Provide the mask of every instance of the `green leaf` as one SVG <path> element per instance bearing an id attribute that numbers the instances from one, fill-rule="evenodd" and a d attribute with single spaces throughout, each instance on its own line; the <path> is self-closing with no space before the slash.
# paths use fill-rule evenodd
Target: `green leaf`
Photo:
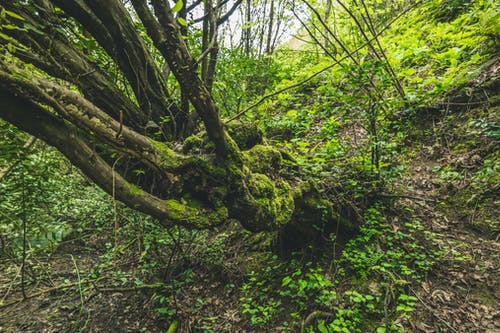
<path id="1" fill-rule="evenodd" d="M 282 287 L 284 287 L 288 285 L 292 280 L 291 277 L 287 276 L 288 277 L 283 278 L 282 283 Z"/>
<path id="2" fill-rule="evenodd" d="M 173 314 L 173 311 L 170 309 L 162 307 L 163 308 L 156 308 L 156 311 L 160 314 L 168 315 L 169 316 Z"/>
<path id="3" fill-rule="evenodd" d="M 2 16 L 6 15 L 16 19 L 24 21 L 25 19 L 21 16 L 18 14 L 4 9 L 3 11 L 2 9 Z"/>
<path id="4" fill-rule="evenodd" d="M 175 13 L 179 12 L 182 8 L 184 4 L 183 1 L 184 0 L 178 0 L 175 5 L 172 9 L 173 12 Z"/>
<path id="5" fill-rule="evenodd" d="M 18 28 L 17 27 L 11 24 L 7 24 L 0 26 L 4 29 L 10 30 L 14 30 Z"/>
<path id="6" fill-rule="evenodd" d="M 28 30 L 32 31 L 41 35 L 45 34 L 40 30 L 36 27 L 28 23 L 24 25 L 24 28 Z"/>
<path id="7" fill-rule="evenodd" d="M 384 327 L 378 327 L 376 331 L 376 333 L 386 333 L 386 328 Z"/>
<path id="8" fill-rule="evenodd" d="M 327 327 L 325 326 L 324 321 L 319 321 L 318 325 L 318 329 L 320 333 L 329 333 L 329 331 Z"/>
<path id="9" fill-rule="evenodd" d="M 184 19 L 180 17 L 178 18 L 177 19 L 180 25 L 183 25 L 181 26 L 187 27 L 188 25 L 187 21 Z"/>
<path id="10" fill-rule="evenodd" d="M 10 53 L 14 53 L 17 49 L 16 46 L 10 43 L 7 44 L 7 49 Z"/>
<path id="11" fill-rule="evenodd" d="M 14 40 L 13 38 L 5 34 L 1 33 L 0 34 L 0 38 L 4 39 L 5 40 L 10 41 Z"/>

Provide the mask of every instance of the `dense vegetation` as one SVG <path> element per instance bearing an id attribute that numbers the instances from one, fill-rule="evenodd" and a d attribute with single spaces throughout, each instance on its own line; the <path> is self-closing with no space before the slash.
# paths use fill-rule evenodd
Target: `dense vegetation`
<path id="1" fill-rule="evenodd" d="M 17 332 L 339 332 L 496 332 L 499 318 L 498 256 L 500 160 L 499 71 L 500 25 L 499 3 L 492 0 L 405 0 L 241 1 L 0 0 L 0 331 Z"/>

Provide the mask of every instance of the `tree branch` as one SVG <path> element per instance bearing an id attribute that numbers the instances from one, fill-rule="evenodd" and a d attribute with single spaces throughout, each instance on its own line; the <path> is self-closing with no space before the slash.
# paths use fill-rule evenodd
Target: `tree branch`
<path id="1" fill-rule="evenodd" d="M 110 195 L 113 191 L 113 170 L 95 151 L 88 146 L 73 126 L 67 124 L 33 102 L 0 89 L 0 116 L 20 129 L 38 137 L 57 148 L 76 166 L 85 174 Z M 162 200 L 129 183 L 120 175 L 115 173 L 114 182 L 115 197 L 129 206 L 159 219 L 164 226 L 169 226 L 175 223 L 191 228 L 207 228 L 221 223 L 227 219 L 227 209 L 212 210 L 187 206 L 176 199 Z"/>
<path id="2" fill-rule="evenodd" d="M 116 119 L 118 119 L 120 109 L 124 112 L 126 124 L 138 130 L 143 129 L 148 120 L 147 116 L 130 100 L 123 95 L 112 81 L 108 74 L 102 70 L 85 54 L 70 44 L 67 37 L 53 31 L 45 31 L 44 26 L 47 22 L 39 22 L 39 18 L 33 15 L 28 8 L 19 9 L 14 7 L 7 7 L 11 10 L 21 12 L 25 21 L 35 28 L 21 31 L 15 29 L 2 31 L 20 42 L 20 46 L 15 48 L 14 55 L 25 62 L 33 64 L 53 76 L 75 84 L 87 98 Z M 43 35 L 39 31 L 44 31 Z"/>
<path id="3" fill-rule="evenodd" d="M 231 156 L 235 158 L 235 146 L 229 146 L 222 122 L 220 120 L 218 109 L 207 87 L 198 76 L 195 65 L 195 61 L 189 52 L 180 32 L 179 27 L 168 6 L 168 3 L 160 0 L 152 0 L 152 4 L 158 21 L 152 21 L 149 15 L 143 16 L 139 16 L 148 30 L 158 27 L 161 31 L 161 35 L 155 34 L 151 34 L 155 45 L 167 61 L 169 66 L 179 83 L 181 87 L 200 116 L 205 125 L 209 139 L 215 144 L 217 156 L 224 158 Z"/>
<path id="4" fill-rule="evenodd" d="M 17 76 L 0 70 L 0 88 L 7 90 L 14 94 L 25 96 L 30 96 L 30 99 L 43 104 L 51 106 L 59 115 L 73 123 L 79 124 L 84 128 L 95 134 L 100 139 L 104 141 L 120 151 L 141 160 L 153 168 L 162 172 L 163 168 L 172 169 L 182 162 L 180 156 L 175 156 L 173 152 L 170 154 L 176 158 L 169 161 L 162 160 L 162 156 L 157 153 L 155 148 L 150 140 L 127 127 L 122 127 L 121 133 L 118 139 L 116 135 L 120 129 L 120 123 L 108 115 L 85 99 L 73 92 L 67 89 L 47 81 L 40 79 L 25 80 L 20 78 L 22 72 L 18 71 Z"/>
<path id="5" fill-rule="evenodd" d="M 172 120 L 170 124 L 170 134 L 175 133 L 175 116 L 176 110 L 168 94 L 166 80 L 152 58 L 144 41 L 139 35 L 129 14 L 122 3 L 118 0 L 79 0 L 75 1 L 51 0 L 84 26 L 106 51 L 119 67 L 129 82 L 141 108 L 148 118 L 159 122 L 163 116 L 170 116 Z"/>

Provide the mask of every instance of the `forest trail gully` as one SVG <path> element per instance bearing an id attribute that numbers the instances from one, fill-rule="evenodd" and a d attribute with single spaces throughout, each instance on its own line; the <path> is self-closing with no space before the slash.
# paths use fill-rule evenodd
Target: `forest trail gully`
<path id="1" fill-rule="evenodd" d="M 438 234 L 436 244 L 440 250 L 446 251 L 445 256 L 451 259 L 433 268 L 418 290 L 411 290 L 419 300 L 418 309 L 413 315 L 409 323 L 408 332 L 482 332 L 495 333 L 500 332 L 500 313 L 498 304 L 500 299 L 499 274 L 499 260 L 500 246 L 498 242 L 471 228 L 469 224 L 472 216 L 466 216 L 458 209 L 454 212 L 443 212 L 438 203 L 441 198 L 432 184 L 433 175 L 432 170 L 433 160 L 415 167 L 413 182 L 414 190 L 407 194 L 412 195 L 418 194 L 419 198 L 436 198 L 436 203 L 425 200 L 415 202 L 415 211 L 419 214 L 424 226 Z M 407 201 L 412 199 L 403 199 Z"/>
<path id="2" fill-rule="evenodd" d="M 424 121 L 422 136 L 416 145 L 414 155 L 408 162 L 409 174 L 396 183 L 396 191 L 400 191 L 403 197 L 396 202 L 414 209 L 413 213 L 422 223 L 425 228 L 437 234 L 434 244 L 444 255 L 444 261 L 434 266 L 418 288 L 410 291 L 418 298 L 418 308 L 405 328 L 410 332 L 479 332 L 496 333 L 500 332 L 500 305 L 499 264 L 500 250 L 498 225 L 500 201 L 498 184 L 484 187 L 476 180 L 477 172 L 491 159 L 498 158 L 498 138 L 480 140 L 471 128 L 472 120 L 491 112 L 479 110 L 461 110 L 450 117 L 441 115 L 435 119 L 431 116 Z M 463 146 L 469 147 L 463 152 Z"/>

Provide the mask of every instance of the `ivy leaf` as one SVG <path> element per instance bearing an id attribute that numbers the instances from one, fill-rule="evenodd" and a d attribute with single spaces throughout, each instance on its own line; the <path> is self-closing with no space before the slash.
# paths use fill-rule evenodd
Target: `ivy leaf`
<path id="1" fill-rule="evenodd" d="M 172 9 L 173 12 L 175 13 L 179 12 L 182 8 L 184 3 L 183 4 L 183 0 L 178 0 L 175 5 Z"/>
<path id="2" fill-rule="evenodd" d="M 324 321 L 319 321 L 318 325 L 318 329 L 320 333 L 329 333 L 329 331 L 327 327 L 325 326 Z"/>

